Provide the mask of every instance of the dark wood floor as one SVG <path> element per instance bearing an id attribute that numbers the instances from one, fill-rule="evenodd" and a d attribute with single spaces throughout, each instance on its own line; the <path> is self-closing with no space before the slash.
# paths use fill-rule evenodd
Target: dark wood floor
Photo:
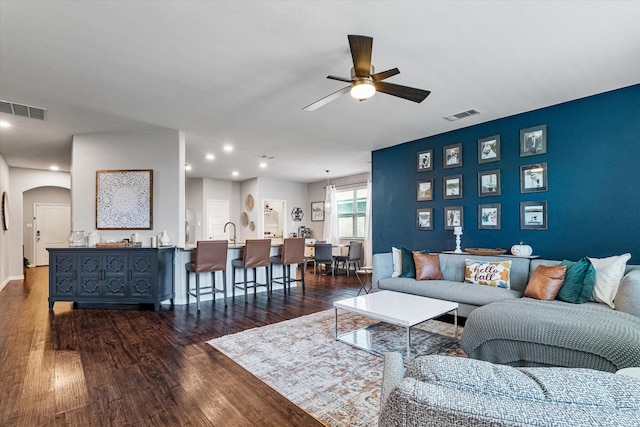
<path id="1" fill-rule="evenodd" d="M 306 295 L 299 288 L 286 295 L 276 290 L 269 301 L 264 294 L 250 297 L 247 305 L 242 297 L 225 307 L 221 300 L 203 303 L 199 315 L 194 306 L 163 306 L 158 313 L 143 307 L 117 309 L 73 308 L 71 303 L 56 303 L 53 311 L 48 310 L 47 267 L 29 269 L 27 280 L 10 282 L 0 294 L 0 426 L 90 425 L 107 426 L 207 426 L 316 426 L 318 422 L 205 342 L 213 338 L 331 308 L 334 301 L 356 295 L 360 285 L 354 276 L 318 277 L 308 274 Z"/>

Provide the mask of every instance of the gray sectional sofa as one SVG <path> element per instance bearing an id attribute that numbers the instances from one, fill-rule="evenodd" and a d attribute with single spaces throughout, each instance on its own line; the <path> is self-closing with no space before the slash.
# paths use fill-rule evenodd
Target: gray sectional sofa
<path id="1" fill-rule="evenodd" d="M 515 426 L 640 426 L 640 380 L 625 376 L 585 369 L 559 368 L 514 368 L 471 359 L 440 356 L 424 356 L 414 359 L 405 370 L 401 353 L 386 353 L 385 357 L 379 423 L 379 427 L 423 426 Z"/>
<path id="2" fill-rule="evenodd" d="M 465 254 L 438 254 L 443 280 L 417 280 L 413 278 L 393 277 L 392 253 L 380 253 L 373 256 L 373 285 L 375 289 L 390 290 L 450 301 L 459 302 L 459 314 L 467 318 L 460 345 L 469 357 L 496 363 L 517 366 L 558 366 L 588 368 L 611 372 L 631 366 L 640 366 L 640 266 L 628 265 L 615 298 L 615 311 L 604 304 L 592 302 L 575 304 L 558 301 L 544 301 L 523 297 L 530 276 L 539 265 L 556 266 L 561 261 L 511 257 L 511 289 L 464 283 L 465 259 L 483 261 L 505 261 L 506 257 L 480 256 Z"/>

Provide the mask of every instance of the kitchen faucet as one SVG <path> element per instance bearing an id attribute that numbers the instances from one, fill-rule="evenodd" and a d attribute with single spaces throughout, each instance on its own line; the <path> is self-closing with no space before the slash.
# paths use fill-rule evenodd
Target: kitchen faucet
<path id="1" fill-rule="evenodd" d="M 227 225 L 229 225 L 229 224 L 233 225 L 233 233 L 232 244 L 235 245 L 236 243 L 236 225 L 232 222 L 228 221 L 230 222 L 225 223 L 223 228 L 223 232 L 226 232 Z"/>

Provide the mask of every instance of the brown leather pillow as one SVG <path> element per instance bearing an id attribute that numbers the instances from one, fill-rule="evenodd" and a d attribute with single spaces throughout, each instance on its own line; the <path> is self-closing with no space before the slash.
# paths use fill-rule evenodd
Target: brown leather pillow
<path id="1" fill-rule="evenodd" d="M 413 256 L 416 269 L 416 280 L 442 280 L 443 278 L 439 263 L 439 258 L 438 254 L 426 254 L 418 252 L 413 252 Z"/>
<path id="2" fill-rule="evenodd" d="M 549 266 L 539 265 L 532 275 L 526 287 L 524 295 L 528 297 L 546 301 L 554 300 L 560 289 L 564 280 L 567 268 L 566 266 Z"/>

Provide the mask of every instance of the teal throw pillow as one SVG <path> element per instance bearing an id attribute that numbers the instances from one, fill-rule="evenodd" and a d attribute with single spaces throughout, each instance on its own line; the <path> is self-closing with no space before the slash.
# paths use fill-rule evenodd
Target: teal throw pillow
<path id="1" fill-rule="evenodd" d="M 415 264 L 413 256 L 413 251 L 404 247 L 401 247 L 402 273 L 399 277 L 414 278 L 416 277 L 416 273 Z M 415 251 L 426 254 L 430 254 L 428 250 L 424 250 L 422 251 Z"/>
<path id="2" fill-rule="evenodd" d="M 571 303 L 580 304 L 587 302 L 589 300 L 595 285 L 595 269 L 587 257 L 586 257 L 577 262 L 565 260 L 559 265 L 563 266 L 567 266 L 567 270 L 563 284 L 558 293 L 556 299 Z"/>

